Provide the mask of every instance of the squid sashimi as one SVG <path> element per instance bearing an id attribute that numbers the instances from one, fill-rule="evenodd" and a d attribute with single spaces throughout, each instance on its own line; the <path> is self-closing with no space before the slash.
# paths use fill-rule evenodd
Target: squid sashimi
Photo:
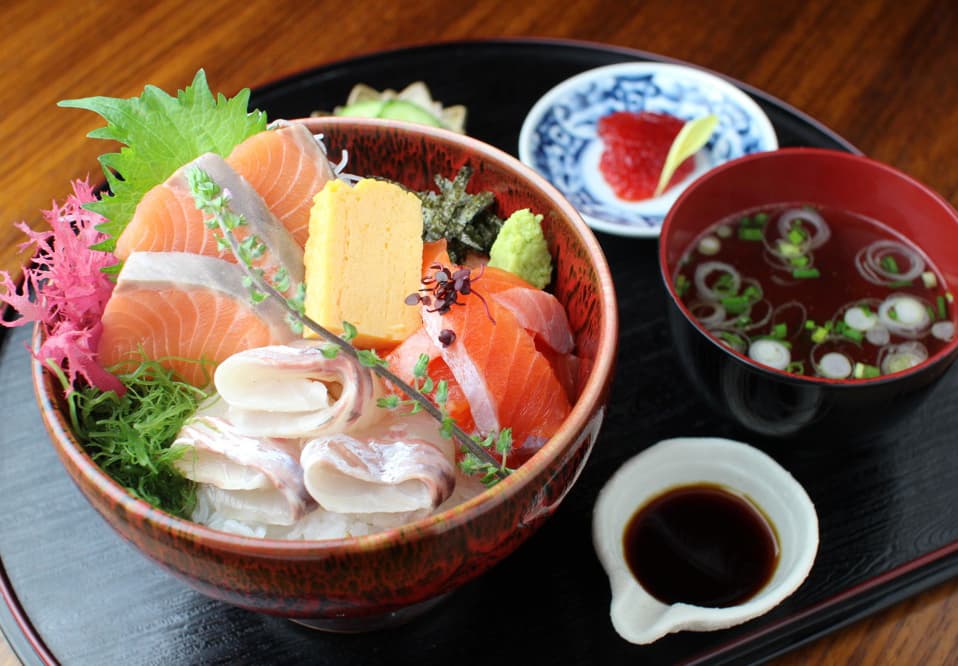
<path id="1" fill-rule="evenodd" d="M 225 419 L 214 416 L 196 415 L 184 425 L 172 446 L 187 449 L 175 464 L 184 476 L 196 482 L 213 486 L 219 490 L 209 493 L 208 500 L 226 517 L 251 520 L 280 525 L 291 525 L 315 507 L 315 502 L 307 491 L 303 482 L 303 471 L 299 463 L 299 443 L 272 438 L 254 438 L 244 435 Z"/>
<path id="2" fill-rule="evenodd" d="M 347 432 L 374 424 L 385 412 L 375 404 L 384 393 L 382 379 L 343 353 L 329 359 L 322 353 L 321 344 L 301 342 L 294 346 L 278 345 L 243 350 L 231 356 L 218 366 L 214 378 L 217 391 L 228 406 L 228 418 L 242 432 L 248 435 L 293 438 L 311 437 L 330 432 Z"/>
<path id="3" fill-rule="evenodd" d="M 201 168 L 230 196 L 230 209 L 235 213 L 243 216 L 248 224 L 236 228 L 234 232 L 239 240 L 252 233 L 265 244 L 267 250 L 258 266 L 272 273 L 282 266 L 293 281 L 300 282 L 304 277 L 303 254 L 302 249 L 283 225 L 269 209 L 258 193 L 221 157 L 212 153 L 207 153 L 177 170 L 168 180 L 147 192 L 137 206 L 134 216 L 116 241 L 115 255 L 124 262 L 135 252 L 147 251 L 162 252 L 185 252 L 221 258 L 232 262 L 236 261 L 233 252 L 218 245 L 217 238 L 220 234 L 206 227 L 203 213 L 197 209 L 186 174 L 193 168 Z"/>
<path id="4" fill-rule="evenodd" d="M 290 342 L 297 337 L 288 326 L 283 308 L 270 299 L 254 305 L 243 282 L 244 272 L 239 266 L 220 259 L 187 253 L 135 252 L 126 260 L 102 318 L 103 329 L 98 348 L 100 363 L 121 372 L 133 370 L 145 357 L 158 360 L 189 383 L 199 386 L 209 384 L 213 369 L 193 360 L 216 364 L 242 349 Z"/>
<path id="5" fill-rule="evenodd" d="M 308 236 L 309 219 L 314 197 L 335 174 L 323 149 L 308 129 L 303 124 L 291 124 L 280 128 L 255 134 L 236 146 L 226 160 L 259 193 L 275 216 L 283 223 L 300 247 L 304 247 Z"/>
<path id="6" fill-rule="evenodd" d="M 452 443 L 442 438 L 435 422 L 420 414 L 391 419 L 362 433 L 333 433 L 308 441 L 303 448 L 301 459 L 307 489 L 322 507 L 330 511 L 353 514 L 417 512 L 435 509 L 452 494 L 457 480 Z"/>

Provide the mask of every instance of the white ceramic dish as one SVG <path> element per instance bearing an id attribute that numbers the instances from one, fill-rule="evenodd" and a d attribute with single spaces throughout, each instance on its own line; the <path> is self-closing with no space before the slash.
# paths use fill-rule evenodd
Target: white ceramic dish
<path id="1" fill-rule="evenodd" d="M 614 474 L 601 491 L 594 509 L 593 536 L 595 549 L 610 580 L 612 595 L 610 615 L 615 629 L 624 639 L 637 644 L 650 643 L 667 634 L 682 630 L 704 631 L 731 627 L 768 612 L 795 591 L 808 576 L 818 551 L 818 520 L 814 506 L 802 486 L 767 454 L 743 443 L 717 438 L 679 438 L 662 441 L 630 459 Z M 744 496 L 762 510 L 775 528 L 780 549 L 779 560 L 770 580 L 757 594 L 742 604 L 719 608 L 708 608 L 682 603 L 667 605 L 657 600 L 642 588 L 631 572 L 625 559 L 623 537 L 626 525 L 637 510 L 650 500 L 672 488 L 701 483 L 717 484 Z"/>
<path id="2" fill-rule="evenodd" d="M 769 118 L 750 97 L 728 81 L 702 70 L 681 65 L 651 62 L 629 62 L 592 69 L 566 80 L 545 94 L 533 107 L 525 118 L 519 138 L 519 158 L 553 183 L 577 208 L 591 227 L 606 232 L 625 236 L 657 237 L 665 215 L 680 193 L 690 182 L 710 168 L 727 161 L 751 153 L 776 149 L 779 143 Z M 646 111 L 667 113 L 686 121 L 714 113 L 719 121 L 708 143 L 695 157 L 696 168 L 691 175 L 658 197 L 635 202 L 618 199 L 597 168 L 603 145 L 596 132 L 599 118 L 617 111 Z"/>

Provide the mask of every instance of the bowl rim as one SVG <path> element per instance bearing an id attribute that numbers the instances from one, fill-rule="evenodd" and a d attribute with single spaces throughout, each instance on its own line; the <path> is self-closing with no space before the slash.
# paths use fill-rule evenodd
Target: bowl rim
<path id="1" fill-rule="evenodd" d="M 507 478 L 467 500 L 440 512 L 403 525 L 363 536 L 307 540 L 292 540 L 246 536 L 220 531 L 168 513 L 132 496 L 97 465 L 79 443 L 68 423 L 66 414 L 57 407 L 55 395 L 62 390 L 36 356 L 42 337 L 40 324 L 35 324 L 31 346 L 34 356 L 31 363 L 35 396 L 45 424 L 55 445 L 86 480 L 127 515 L 136 516 L 155 530 L 232 553 L 270 557 L 308 558 L 315 555 L 367 553 L 385 550 L 399 543 L 412 543 L 450 531 L 494 509 L 518 493 L 528 479 L 537 475 L 550 465 L 573 440 L 576 433 L 585 431 L 596 405 L 600 405 L 612 377 L 618 341 L 618 311 L 610 268 L 598 240 L 578 212 L 553 185 L 532 169 L 504 151 L 476 139 L 446 129 L 393 120 L 324 116 L 286 120 L 305 124 L 312 132 L 315 125 L 331 125 L 345 128 L 354 125 L 387 129 L 399 129 L 437 141 L 462 145 L 466 151 L 500 163 L 546 194 L 556 208 L 568 219 L 582 241 L 598 280 L 597 299 L 604 323 L 598 332 L 595 359 L 586 381 L 569 414 L 557 432 L 528 460 Z"/>
<path id="2" fill-rule="evenodd" d="M 628 74 L 665 73 L 678 79 L 682 78 L 699 84 L 704 88 L 719 92 L 722 96 L 733 100 L 760 129 L 759 133 L 766 145 L 760 152 L 778 149 L 778 135 L 771 120 L 755 99 L 735 81 L 715 72 L 690 64 L 678 62 L 662 62 L 650 60 L 619 62 L 592 68 L 578 73 L 558 83 L 542 95 L 528 111 L 521 126 L 518 142 L 518 152 L 520 160 L 552 183 L 548 175 L 539 171 L 534 165 L 532 145 L 535 130 L 541 123 L 543 117 L 558 99 L 577 92 L 591 81 Z M 677 204 L 677 200 L 670 205 L 664 205 L 663 210 L 643 215 L 649 218 L 659 218 L 659 224 L 647 226 L 629 226 L 605 220 L 594 215 L 580 214 L 589 226 L 596 230 L 625 237 L 648 238 L 659 238 L 668 211 Z M 712 165 L 699 178 L 717 168 Z M 685 190 L 691 187 L 694 180 L 683 185 Z"/>
<path id="3" fill-rule="evenodd" d="M 805 156 L 832 159 L 882 171 L 914 187 L 958 222 L 958 211 L 940 194 L 899 169 L 860 154 L 830 149 L 806 147 L 789 147 L 744 156 L 715 167 L 694 182 L 681 194 L 664 220 L 658 251 L 660 274 L 671 302 L 692 326 L 715 348 L 739 362 L 746 364 L 756 371 L 780 380 L 803 385 L 808 384 L 833 387 L 839 390 L 850 390 L 855 387 L 885 385 L 918 374 L 945 361 L 958 351 L 958 335 L 953 336 L 938 352 L 912 367 L 896 373 L 870 378 L 855 379 L 851 378 L 837 379 L 808 375 L 796 375 L 761 364 L 747 356 L 719 342 L 704 329 L 676 292 L 672 276 L 668 274 L 666 257 L 669 233 L 676 211 L 702 185 L 714 178 L 720 177 L 727 171 L 757 160 L 798 158 Z"/>

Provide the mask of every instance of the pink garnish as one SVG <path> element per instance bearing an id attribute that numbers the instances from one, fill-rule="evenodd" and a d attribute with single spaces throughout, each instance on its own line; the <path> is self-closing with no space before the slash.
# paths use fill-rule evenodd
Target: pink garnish
<path id="1" fill-rule="evenodd" d="M 53 361 L 64 370 L 71 384 L 80 376 L 89 384 L 104 391 L 113 390 L 122 393 L 125 389 L 118 378 L 104 370 L 97 360 L 96 350 L 102 330 L 101 317 L 115 285 L 101 269 L 116 264 L 116 259 L 111 253 L 91 250 L 89 246 L 103 240 L 104 235 L 94 228 L 106 219 L 81 207 L 86 203 L 97 200 L 87 179 L 72 182 L 73 192 L 60 207 L 54 201 L 52 209 L 43 213 L 51 231 L 36 232 L 23 222 L 15 225 L 29 237 L 20 247 L 20 252 L 32 248 L 34 266 L 25 267 L 22 290 L 18 291 L 15 283 L 7 271 L 0 271 L 0 302 L 10 305 L 21 317 L 11 322 L 0 321 L 5 327 L 19 326 L 39 321 L 47 337 L 35 356 L 42 362 Z"/>

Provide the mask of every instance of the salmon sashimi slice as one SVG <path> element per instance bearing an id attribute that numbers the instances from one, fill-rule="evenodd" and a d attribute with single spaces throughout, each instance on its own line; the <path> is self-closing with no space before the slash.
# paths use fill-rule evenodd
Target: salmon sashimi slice
<path id="1" fill-rule="evenodd" d="M 446 380 L 449 388 L 446 409 L 465 432 L 489 432 L 504 427 L 512 427 L 516 447 L 510 459 L 518 464 L 528 458 L 558 427 L 567 415 L 574 397 L 570 359 L 574 341 L 564 308 L 553 295 L 536 288 L 512 273 L 487 266 L 475 266 L 470 274 L 473 293 L 459 297 L 460 305 L 455 305 L 445 314 L 429 311 L 435 307 L 426 302 L 420 307 L 425 325 L 386 356 L 390 367 L 407 381 L 412 381 L 414 365 L 423 353 L 428 357 L 427 373 L 435 381 Z M 424 244 L 423 276 L 435 279 L 436 270 L 447 270 L 451 274 L 461 268 L 450 263 L 444 240 Z M 492 347 L 504 336 L 512 339 L 511 353 L 499 357 Z M 533 395 L 536 390 L 549 395 L 532 407 L 522 405 L 523 392 Z M 452 330 L 457 337 L 447 348 L 439 343 L 439 331 Z M 526 379 L 519 378 L 521 368 L 529 371 Z M 467 331 L 464 342 L 459 329 Z M 476 359 L 470 355 L 478 348 Z"/>
<path id="2" fill-rule="evenodd" d="M 197 386 L 204 386 L 212 379 L 213 366 L 236 352 L 255 347 L 288 343 L 297 338 L 286 322 L 284 308 L 271 298 L 254 305 L 243 282 L 244 271 L 238 266 L 217 258 L 187 253 L 135 252 L 125 262 L 102 318 L 103 329 L 98 350 L 100 362 L 106 367 L 115 367 L 117 373 L 132 371 L 145 357 L 160 361 L 186 381 Z M 192 361 L 204 361 L 206 366 Z"/>
<path id="3" fill-rule="evenodd" d="M 150 190 L 139 203 L 131 221 L 117 239 L 115 254 L 122 261 L 126 262 L 134 252 L 187 252 L 224 259 L 236 262 L 232 252 L 218 245 L 217 238 L 220 234 L 206 227 L 203 213 L 197 209 L 186 176 L 190 169 L 197 167 L 207 172 L 212 178 L 230 196 L 230 209 L 245 218 L 247 224 L 236 228 L 235 234 L 239 240 L 251 234 L 262 240 L 267 250 L 257 265 L 271 274 L 281 267 L 286 269 L 291 280 L 302 283 L 304 274 L 303 251 L 283 225 L 271 212 L 262 198 L 222 157 L 208 152 L 177 170 L 168 180 Z"/>
<path id="4" fill-rule="evenodd" d="M 574 340 L 564 307 L 554 295 L 537 288 L 513 273 L 497 268 L 484 265 L 471 269 L 471 280 L 475 291 L 484 297 L 490 296 L 515 314 L 521 326 L 531 333 L 551 350 L 561 354 L 570 353 L 574 347 Z M 446 240 L 440 240 L 424 244 L 423 263 L 423 277 L 432 277 L 437 270 L 436 265 L 455 271 L 461 267 L 451 264 L 446 249 Z"/>
<path id="5" fill-rule="evenodd" d="M 234 148 L 226 161 L 259 193 L 275 216 L 279 219 L 300 246 L 304 248 L 308 235 L 310 212 L 314 197 L 328 181 L 336 177 L 333 169 L 323 149 L 306 127 L 297 123 L 258 133 L 248 138 Z"/>
<path id="6" fill-rule="evenodd" d="M 390 369 L 401 378 L 411 383 L 414 377 L 414 369 L 421 355 L 425 355 L 429 359 L 426 371 L 428 376 L 436 383 L 445 380 L 448 387 L 447 412 L 466 433 L 472 432 L 475 427 L 466 397 L 440 354 L 440 346 L 433 341 L 426 329 L 422 327 L 400 344 L 385 357 Z M 401 396 L 403 400 L 407 396 Z"/>
<path id="7" fill-rule="evenodd" d="M 438 340 L 441 330 L 451 330 L 455 335 L 454 341 L 447 346 L 440 345 L 440 354 L 466 397 L 476 429 L 483 434 L 510 427 L 513 433 L 514 449 L 510 462 L 520 464 L 544 443 L 559 427 L 571 410 L 565 389 L 558 380 L 548 359 L 536 349 L 533 337 L 523 329 L 511 311 L 492 300 L 484 304 L 473 294 L 465 298 L 463 306 L 454 307 L 444 314 L 429 311 L 428 307 L 422 307 L 424 326 L 431 338 Z"/>

